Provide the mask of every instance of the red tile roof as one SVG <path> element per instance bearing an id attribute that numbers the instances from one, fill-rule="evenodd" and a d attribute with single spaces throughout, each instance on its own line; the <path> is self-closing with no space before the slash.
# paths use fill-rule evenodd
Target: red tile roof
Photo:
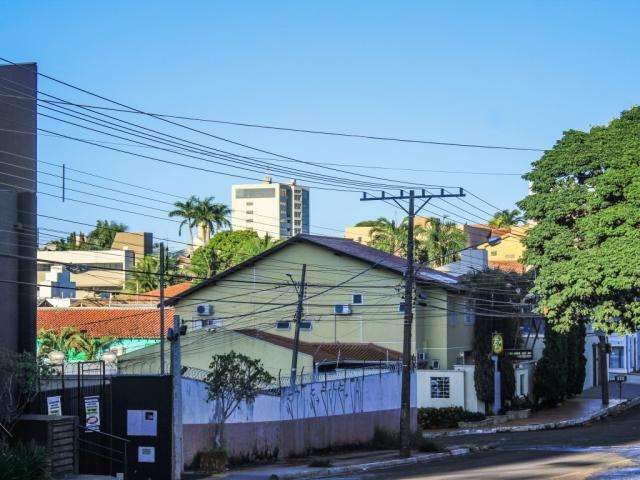
<path id="1" fill-rule="evenodd" d="M 513 272 L 522 274 L 527 271 L 527 266 L 519 262 L 515 261 L 502 261 L 498 260 L 492 261 L 490 260 L 488 263 L 490 268 L 498 269 L 507 272 Z"/>
<path id="2" fill-rule="evenodd" d="M 178 284 L 165 287 L 164 291 L 165 297 L 167 299 L 183 292 L 190 288 L 194 284 L 191 282 L 184 282 Z M 159 288 L 142 294 L 144 297 L 148 298 L 153 296 L 159 298 L 160 294 Z"/>
<path id="3" fill-rule="evenodd" d="M 402 359 L 402 353 L 397 351 L 385 348 L 372 343 L 320 343 L 300 341 L 299 346 L 299 351 L 305 354 L 312 356 L 315 363 L 340 361 L 351 362 L 373 362 L 398 361 Z M 241 329 L 236 331 L 245 335 L 255 338 L 289 349 L 293 349 L 293 339 L 255 329 Z"/>
<path id="4" fill-rule="evenodd" d="M 41 307 L 37 311 L 37 330 L 58 330 L 68 326 L 74 326 L 93 337 L 109 336 L 119 338 L 158 338 L 160 327 L 160 313 L 158 308 L 139 307 L 135 308 L 101 307 L 95 308 L 72 307 L 68 308 Z M 174 310 L 168 307 L 165 312 L 167 320 L 172 319 Z M 167 321 L 167 328 L 173 322 Z"/>

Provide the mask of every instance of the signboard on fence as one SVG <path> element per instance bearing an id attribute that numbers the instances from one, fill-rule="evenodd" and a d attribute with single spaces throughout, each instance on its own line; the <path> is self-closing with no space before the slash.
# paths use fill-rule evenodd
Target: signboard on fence
<path id="1" fill-rule="evenodd" d="M 502 354 L 504 350 L 504 346 L 503 335 L 500 333 L 494 333 L 492 337 L 492 350 L 493 354 L 497 355 L 501 355 Z"/>
<path id="2" fill-rule="evenodd" d="M 61 396 L 52 396 L 47 398 L 47 409 L 48 415 L 62 415 L 61 400 Z"/>
<path id="3" fill-rule="evenodd" d="M 533 359 L 533 351 L 530 349 L 509 349 L 504 351 L 511 360 L 524 361 Z"/>
<path id="4" fill-rule="evenodd" d="M 99 396 L 89 396 L 84 398 L 85 404 L 85 413 L 86 419 L 85 423 L 87 430 L 100 431 L 100 405 Z"/>

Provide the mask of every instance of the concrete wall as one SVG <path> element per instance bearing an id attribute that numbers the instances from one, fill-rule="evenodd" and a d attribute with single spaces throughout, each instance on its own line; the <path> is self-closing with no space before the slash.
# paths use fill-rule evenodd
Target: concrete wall
<path id="1" fill-rule="evenodd" d="M 262 453 L 277 454 L 281 457 L 286 457 L 312 449 L 366 442 L 372 438 L 376 426 L 392 431 L 398 430 L 401 383 L 401 374 L 393 372 L 308 384 L 291 389 L 285 387 L 280 394 L 259 395 L 252 404 L 241 404 L 228 421 L 225 427 L 228 448 L 232 456 L 250 456 Z M 195 380 L 183 379 L 183 410 L 185 462 L 190 463 L 197 452 L 211 448 L 213 444 L 214 432 L 213 415 L 214 403 L 207 401 L 207 391 L 204 383 Z M 415 427 L 416 377 L 414 373 L 412 380 L 412 422 Z"/>
<path id="2" fill-rule="evenodd" d="M 456 406 L 465 407 L 465 372 L 461 370 L 417 370 L 417 404 L 418 408 L 428 407 L 433 408 L 455 407 Z M 442 398 L 432 393 L 443 393 L 436 387 L 442 379 L 446 379 L 449 385 L 449 397 Z"/>

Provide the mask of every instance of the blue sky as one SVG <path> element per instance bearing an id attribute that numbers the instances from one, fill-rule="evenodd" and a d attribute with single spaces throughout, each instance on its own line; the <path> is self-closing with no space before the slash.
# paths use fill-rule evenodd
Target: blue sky
<path id="1" fill-rule="evenodd" d="M 490 2 L 257 2 L 150 2 L 1 1 L 0 55 L 19 62 L 37 61 L 41 71 L 142 109 L 226 120 L 456 142 L 550 148 L 564 130 L 605 123 L 638 102 L 640 2 Z M 497 151 L 352 140 L 215 125 L 198 125 L 213 133 L 307 161 L 351 163 L 409 168 L 521 173 L 539 156 L 530 152 Z M 215 195 L 218 200 L 229 203 L 231 179 L 160 164 L 49 137 L 39 138 L 39 158 L 181 195 Z M 417 173 L 370 170 L 366 173 L 433 184 L 461 185 L 502 208 L 510 207 L 527 192 L 526 183 L 516 176 Z M 312 191 L 312 232 L 337 234 L 338 230 L 361 219 L 399 214 L 387 205 L 359 202 L 357 194 Z M 39 211 L 93 223 L 98 217 L 124 221 L 133 230 L 150 230 L 163 237 L 178 238 L 174 223 L 41 197 Z M 94 100 L 42 80 L 40 90 L 77 100 Z M 218 147 L 212 139 L 173 129 L 173 133 Z M 63 230 L 78 228 L 72 224 L 41 220 L 42 225 Z M 472 216 L 457 209 L 455 220 L 482 220 L 479 209 Z M 43 119 L 40 124 L 55 128 L 57 124 Z M 55 172 L 55 167 L 43 165 L 40 170 Z M 492 208 L 468 199 L 487 210 Z"/>

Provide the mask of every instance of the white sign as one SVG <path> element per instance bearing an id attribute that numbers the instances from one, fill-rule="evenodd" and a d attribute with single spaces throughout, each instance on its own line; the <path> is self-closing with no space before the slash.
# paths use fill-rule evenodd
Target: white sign
<path id="1" fill-rule="evenodd" d="M 157 410 L 127 410 L 127 435 L 136 436 L 157 436 Z"/>
<path id="2" fill-rule="evenodd" d="M 143 463 L 155 463 L 155 447 L 141 446 L 138 449 L 138 462 Z"/>
<path id="3" fill-rule="evenodd" d="M 61 402 L 61 396 L 52 396 L 47 398 L 47 403 L 48 415 L 62 415 Z"/>
<path id="4" fill-rule="evenodd" d="M 86 425 L 87 429 L 96 431 L 100 431 L 100 407 L 99 396 L 91 396 L 89 397 L 85 397 L 85 403 Z"/>

